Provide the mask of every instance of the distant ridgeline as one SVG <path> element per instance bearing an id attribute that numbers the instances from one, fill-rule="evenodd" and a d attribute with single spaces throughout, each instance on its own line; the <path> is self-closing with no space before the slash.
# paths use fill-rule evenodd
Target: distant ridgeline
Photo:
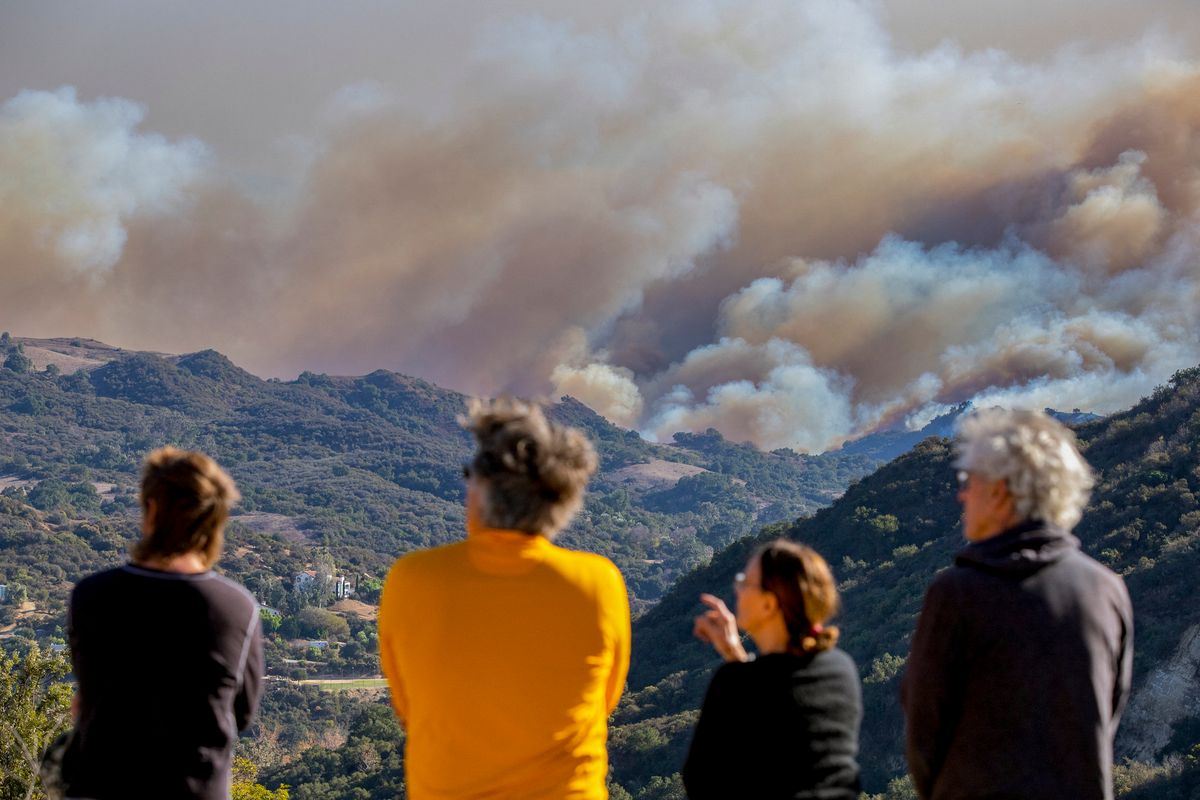
<path id="1" fill-rule="evenodd" d="M 930 437 L 952 437 L 959 418 L 972 410 L 972 403 L 964 402 L 936 417 L 919 429 L 910 430 L 902 426 L 872 433 L 846 443 L 837 452 L 841 454 L 855 454 L 864 455 L 880 461 L 889 461 L 913 449 L 917 444 Z M 1047 407 L 1046 412 L 1065 424 L 1075 427 L 1102 418 L 1098 415 L 1076 409 L 1067 413 Z"/>
<path id="2" fill-rule="evenodd" d="M 38 603 L 58 610 L 67 585 L 88 570 L 119 560 L 135 526 L 137 469 L 146 451 L 164 443 L 207 451 L 231 471 L 245 495 L 230 530 L 231 554 L 222 566 L 241 578 L 253 578 L 260 570 L 286 578 L 311 561 L 314 547 L 330 554 L 342 570 L 380 578 L 397 554 L 458 539 L 463 529 L 461 466 L 472 446 L 456 422 L 466 398 L 418 379 L 379 370 L 362 378 L 304 374 L 292 382 L 260 380 L 211 350 L 179 357 L 121 351 L 89 340 L 8 340 L 0 344 L 0 423 L 5 441 L 0 463 L 0 583 L 25 583 Z M 765 453 L 723 440 L 719 434 L 682 435 L 677 445 L 653 445 L 611 424 L 581 404 L 566 397 L 550 410 L 555 418 L 586 430 L 598 446 L 603 463 L 582 516 L 561 539 L 565 545 L 604 553 L 618 563 L 640 608 L 658 598 L 679 576 L 708 561 L 711 554 L 767 522 L 793 519 L 823 506 L 879 463 L 867 455 L 802 456 L 788 451 Z"/>
<path id="3" fill-rule="evenodd" d="M 730 583 L 757 541 L 780 536 L 802 540 L 826 555 L 843 589 L 842 644 L 858 661 L 864 678 L 865 722 L 862 740 L 864 778 L 869 791 L 882 792 L 891 778 L 903 773 L 903 721 L 898 702 L 898 681 L 925 587 L 962 545 L 950 441 L 932 438 L 854 485 L 834 504 L 795 524 L 776 524 L 718 554 L 709 565 L 686 576 L 634 625 L 634 662 L 627 694 L 619 711 L 613 759 L 621 783 L 633 793 L 677 768 L 685 753 L 691 724 L 715 662 L 711 649 L 692 640 L 689 621 L 700 609 L 695 599 L 701 591 L 717 591 L 731 601 Z M 1143 785 L 1128 796 L 1160 799 L 1200 797 L 1200 606 L 1195 600 L 1200 554 L 1200 368 L 1182 371 L 1131 410 L 1077 427 L 1087 457 L 1099 474 L 1099 485 L 1076 533 L 1089 553 L 1125 576 L 1136 609 L 1135 691 L 1118 740 L 1118 757 L 1137 760 L 1117 773 L 1122 786 Z"/>

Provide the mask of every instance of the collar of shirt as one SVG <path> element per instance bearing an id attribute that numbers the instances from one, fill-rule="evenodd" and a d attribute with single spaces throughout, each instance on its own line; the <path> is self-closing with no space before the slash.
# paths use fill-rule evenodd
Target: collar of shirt
<path id="1" fill-rule="evenodd" d="M 511 530 L 480 528 L 468 532 L 467 543 L 469 559 L 475 567 L 489 574 L 512 575 L 526 574 L 543 561 L 555 546 L 543 536 Z"/>

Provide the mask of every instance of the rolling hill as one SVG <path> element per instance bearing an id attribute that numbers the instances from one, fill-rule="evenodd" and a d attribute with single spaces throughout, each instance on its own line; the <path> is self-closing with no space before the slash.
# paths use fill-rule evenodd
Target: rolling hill
<path id="1" fill-rule="evenodd" d="M 470 441 L 456 423 L 466 398 L 415 378 L 379 370 L 361 378 L 304 374 L 294 381 L 260 380 L 212 350 L 180 356 L 124 351 L 87 340 L 10 340 L 0 351 L 0 443 L 0 487 L 44 528 L 50 550 L 29 539 L 0 544 L 0 580 L 60 587 L 119 554 L 124 538 L 136 530 L 134 499 L 140 457 L 164 442 L 208 451 L 230 470 L 245 495 L 230 533 L 260 542 L 276 538 L 302 562 L 311 548 L 325 549 L 343 570 L 379 577 L 397 554 L 457 539 L 462 527 L 461 463 L 470 456 Z M 763 523 L 810 513 L 878 463 L 864 455 L 801 456 L 787 451 L 772 454 L 724 441 L 715 431 L 671 445 L 655 445 L 614 426 L 578 402 L 566 397 L 549 409 L 552 417 L 587 430 L 602 456 L 586 509 L 562 539 L 567 545 L 602 552 L 620 564 L 639 608 L 650 605 L 675 579 Z M 45 568 L 26 577 L 11 574 L 14 557 Z M 0 513 L 0 532 L 23 525 L 17 511 Z M 271 548 L 259 545 L 253 550 L 270 561 Z M 55 553 L 75 553 L 65 564 Z"/>

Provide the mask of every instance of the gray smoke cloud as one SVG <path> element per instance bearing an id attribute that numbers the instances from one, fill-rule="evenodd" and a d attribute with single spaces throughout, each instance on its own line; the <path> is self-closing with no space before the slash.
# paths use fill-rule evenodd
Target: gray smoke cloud
<path id="1" fill-rule="evenodd" d="M 119 260 L 126 242 L 125 222 L 137 215 L 166 215 L 179 210 L 182 191 L 201 171 L 205 154 L 202 144 L 193 141 L 171 144 L 158 135 L 133 133 L 145 114 L 138 105 L 119 99 L 104 99 L 82 106 L 71 88 L 52 92 L 22 92 L 0 106 L 0 176 L 0 201 L 11 208 L 5 237 L 33 237 L 32 245 L 46 247 L 55 259 L 82 273 L 109 271 Z"/>
<path id="2" fill-rule="evenodd" d="M 818 451 L 883 425 L 918 421 L 959 400 L 1111 411 L 1127 405 L 1178 369 L 1200 363 L 1200 61 L 1190 32 L 1048 51 L 1036 57 L 942 43 L 900 44 L 888 28 L 887 8 L 869 2 L 700 1 L 641 8 L 618 4 L 597 15 L 549 5 L 478 22 L 435 99 L 392 76 L 346 83 L 288 141 L 292 172 L 266 190 L 223 162 L 219 148 L 153 131 L 153 109 L 125 99 L 82 99 L 70 89 L 22 91 L 0 106 L 0 320 L 17 335 L 91 335 L 123 346 L 178 351 L 214 346 L 258 374 L 289 376 L 306 369 L 348 374 L 391 367 L 469 392 L 571 393 L 613 420 L 657 438 L 710 427 L 762 447 Z"/>

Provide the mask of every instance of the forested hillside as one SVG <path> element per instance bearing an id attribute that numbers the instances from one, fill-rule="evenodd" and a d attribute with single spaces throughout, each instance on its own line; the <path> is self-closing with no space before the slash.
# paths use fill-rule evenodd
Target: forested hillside
<path id="1" fill-rule="evenodd" d="M 858 661 L 864 682 L 866 714 L 861 755 L 867 788 L 878 793 L 904 769 L 902 754 L 903 721 L 898 704 L 898 681 L 925 586 L 961 546 L 951 445 L 947 439 L 932 439 L 849 488 L 835 504 L 796 524 L 773 526 L 717 555 L 710 565 L 687 576 L 635 625 L 634 665 L 626 701 L 620 712 L 615 767 L 628 788 L 667 783 L 685 753 L 690 724 L 715 663 L 711 650 L 692 640 L 690 618 L 700 610 L 695 598 L 702 591 L 716 591 L 732 601 L 730 582 L 757 541 L 779 535 L 801 540 L 822 551 L 834 568 L 843 592 L 842 644 Z M 1137 627 L 1135 692 L 1119 741 L 1119 756 L 1135 760 L 1121 771 L 1122 787 L 1148 798 L 1188 797 L 1200 778 L 1196 763 L 1200 741 L 1200 646 L 1200 607 L 1191 601 L 1200 562 L 1200 368 L 1183 371 L 1131 410 L 1077 428 L 1086 453 L 1101 479 L 1077 533 L 1089 553 L 1124 575 L 1134 601 Z"/>
<path id="2" fill-rule="evenodd" d="M 373 676 L 378 672 L 373 618 L 382 578 L 394 558 L 409 550 L 451 541 L 463 534 L 461 465 L 470 455 L 471 443 L 456 422 L 466 398 L 418 379 L 382 371 L 358 378 L 304 374 L 294 381 L 260 380 L 212 350 L 181 356 L 128 352 L 87 340 L 21 340 L 0 336 L 0 587 L 0 644 L 10 650 L 63 645 L 64 605 L 72 584 L 85 573 L 121 562 L 138 530 L 136 491 L 140 461 L 148 450 L 165 443 L 208 451 L 235 476 L 244 497 L 233 518 L 220 568 L 246 584 L 266 607 L 268 670 L 277 677 L 255 737 L 242 747 L 262 769 L 262 780 L 291 783 L 294 797 L 393 797 L 402 780 L 399 734 L 378 692 L 370 688 L 335 695 L 293 681 Z M 826 504 L 877 463 L 863 455 L 800 456 L 788 450 L 769 453 L 725 441 L 716 432 L 684 437 L 675 445 L 654 445 L 609 423 L 578 402 L 565 397 L 550 408 L 553 417 L 585 429 L 601 453 L 601 472 L 592 483 L 585 510 L 560 540 L 566 546 L 606 553 L 622 568 L 637 611 L 651 606 L 674 581 L 766 522 L 796 518 Z M 349 598 L 338 595 L 337 577 L 353 587 Z"/>
<path id="3" fill-rule="evenodd" d="M 0 488 L 8 499 L 0 531 L 40 530 L 39 537 L 6 537 L 0 570 L 34 569 L 27 577 L 0 571 L 0 579 L 28 586 L 43 602 L 51 598 L 41 591 L 119 556 L 132 532 L 137 472 L 142 455 L 163 442 L 208 451 L 232 472 L 244 494 L 231 533 L 270 569 L 285 574 L 277 560 L 289 549 L 302 561 L 315 548 L 328 553 L 342 570 L 378 577 L 399 553 L 452 540 L 462 533 L 462 466 L 471 444 L 456 423 L 466 398 L 414 378 L 381 371 L 353 379 L 305 373 L 291 383 L 259 380 L 211 350 L 179 357 L 124 352 L 82 340 L 41 341 L 27 348 L 12 339 L 0 355 L 0 463 Z M 800 456 L 787 451 L 769 454 L 723 441 L 714 431 L 678 446 L 658 446 L 613 426 L 578 402 L 565 398 L 550 409 L 553 416 L 586 429 L 601 451 L 602 465 L 585 511 L 563 539 L 567 545 L 606 553 L 620 565 L 634 595 L 644 603 L 655 600 L 674 580 L 765 521 L 796 518 L 826 503 L 876 462 L 863 456 Z M 68 374 L 51 361 L 40 372 L 30 354 L 56 353 L 65 350 L 78 370 Z"/>

